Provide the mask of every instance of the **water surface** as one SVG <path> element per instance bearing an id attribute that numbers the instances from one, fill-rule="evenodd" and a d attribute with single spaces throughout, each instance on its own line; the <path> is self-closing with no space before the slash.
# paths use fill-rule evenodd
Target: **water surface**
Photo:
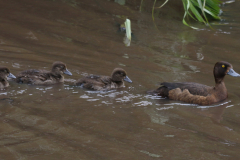
<path id="1" fill-rule="evenodd" d="M 50 86 L 41 86 L 21 85 L 10 81 L 10 87 L 0 91 L 0 159 L 6 160 L 19 159 L 82 159 L 91 160 L 154 159 L 239 159 L 240 141 L 240 108 L 240 94 L 239 79 L 234 77 L 226 76 L 225 81 L 230 96 L 222 102 L 209 106 L 200 106 L 166 99 L 156 96 L 147 95 L 145 91 L 157 88 L 160 82 L 167 81 L 191 81 L 213 86 L 214 82 L 212 71 L 215 63 L 222 60 L 230 62 L 236 72 L 240 73 L 239 53 L 240 23 L 239 12 L 240 2 L 226 3 L 221 6 L 223 13 L 219 22 L 214 22 L 212 30 L 208 27 L 192 22 L 195 26 L 202 28 L 197 31 L 183 25 L 181 21 L 182 17 L 181 3 L 172 2 L 160 11 L 156 11 L 154 24 L 151 18 L 151 9 L 153 1 L 144 1 L 141 7 L 139 1 L 87 0 L 45 0 L 41 1 L 23 0 L 9 0 L 1 3 L 0 16 L 0 65 L 8 66 L 13 74 L 29 68 L 37 68 L 50 70 L 53 61 L 63 61 L 74 76 L 65 76 L 66 83 Z M 127 83 L 125 88 L 104 92 L 88 91 L 72 85 L 75 80 L 89 74 L 110 75 L 114 67 L 121 67 L 125 69 L 133 82 L 132 84 Z M 130 48 L 123 44 L 124 33 L 119 32 L 118 25 L 123 23 L 127 16 L 132 22 L 133 37 Z"/>

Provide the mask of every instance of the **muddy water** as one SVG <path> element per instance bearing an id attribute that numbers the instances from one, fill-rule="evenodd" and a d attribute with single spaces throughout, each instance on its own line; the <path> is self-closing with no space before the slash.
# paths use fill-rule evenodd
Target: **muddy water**
<path id="1" fill-rule="evenodd" d="M 20 71 L 31 68 L 50 69 L 53 61 L 64 61 L 74 76 L 65 76 L 66 80 L 65 84 L 49 86 L 39 86 L 21 85 L 11 82 L 8 89 L 0 91 L 0 159 L 7 160 L 19 159 L 23 160 L 38 159 L 80 159 L 93 160 L 120 159 L 212 159 L 239 159 L 240 144 L 240 108 L 240 94 L 239 79 L 227 76 L 225 80 L 229 95 L 225 101 L 209 106 L 198 106 L 147 95 L 145 91 L 159 87 L 158 83 L 164 81 L 192 81 L 209 85 L 214 85 L 212 69 L 215 62 L 222 60 L 232 63 L 236 72 L 240 73 L 239 54 L 240 23 L 239 12 L 240 2 L 228 3 L 222 6 L 222 21 L 213 23 L 213 30 L 198 24 L 192 24 L 202 28 L 197 31 L 184 26 L 181 21 L 182 16 L 181 3 L 172 2 L 160 11 L 155 12 L 155 25 L 151 18 L 151 9 L 153 1 L 143 1 L 142 5 L 137 1 L 81 0 L 45 0 L 41 1 L 23 0 L 0 1 L 1 8 L 0 13 L 0 64 L 9 67 L 12 73 L 16 74 Z M 124 88 L 107 92 L 94 92 L 81 89 L 72 85 L 75 80 L 85 75 L 92 74 L 110 75 L 114 67 L 121 67 L 125 69 L 133 82 Z M 123 23 L 126 16 L 132 20 L 133 37 L 130 47 L 125 47 L 123 41 L 124 33 L 118 32 L 118 24 Z"/>

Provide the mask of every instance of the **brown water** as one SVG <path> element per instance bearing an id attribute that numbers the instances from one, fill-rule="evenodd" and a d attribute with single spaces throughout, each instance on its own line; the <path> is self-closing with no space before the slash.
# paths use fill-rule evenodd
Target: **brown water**
<path id="1" fill-rule="evenodd" d="M 1 96 L 0 105 L 0 160 L 7 160 L 79 159 L 90 160 L 126 160 L 175 159 L 205 159 L 209 160 L 230 159 L 240 159 L 240 93 L 239 78 L 227 76 L 225 80 L 230 96 L 223 102 L 208 106 L 198 106 L 147 95 L 145 91 L 157 88 L 160 81 L 191 81 L 211 85 L 215 85 L 212 73 L 213 65 L 220 60 L 228 61 L 233 65 L 236 72 L 240 73 L 240 56 L 239 52 L 240 24 L 239 0 L 233 3 L 227 3 L 221 7 L 223 11 L 222 20 L 213 25 L 213 30 L 198 24 L 192 24 L 202 28 L 197 31 L 183 25 L 181 21 L 182 17 L 181 3 L 177 4 L 173 1 L 167 5 L 160 11 L 156 11 L 155 18 L 156 29 L 151 18 L 151 9 L 153 1 L 149 0 L 143 1 L 141 14 L 139 11 L 140 1 L 127 1 L 123 6 L 111 0 L 9 0 L 0 2 L 1 9 L 0 14 L 0 64 L 9 67 L 12 73 L 16 74 L 20 71 L 30 68 L 50 69 L 53 61 L 64 61 L 74 76 L 65 76 L 66 80 L 65 84 L 49 86 L 37 86 L 21 85 L 11 82 L 8 89 L 0 91 Z M 127 83 L 125 88 L 106 92 L 98 92 L 88 91 L 71 85 L 73 81 L 85 75 L 92 74 L 109 75 L 115 67 L 121 67 L 125 69 L 133 82 L 132 84 Z M 117 24 L 123 23 L 126 16 L 132 21 L 133 38 L 130 47 L 126 47 L 123 43 L 124 33 L 118 32 Z"/>

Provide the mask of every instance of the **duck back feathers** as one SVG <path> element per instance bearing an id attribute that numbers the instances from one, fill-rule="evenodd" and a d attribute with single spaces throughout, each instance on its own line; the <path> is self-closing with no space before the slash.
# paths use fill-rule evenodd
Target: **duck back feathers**
<path id="1" fill-rule="evenodd" d="M 112 81 L 111 77 L 107 76 L 89 75 L 91 76 L 87 76 L 82 78 L 78 80 L 75 84 L 84 88 L 92 90 L 99 90 L 110 89 L 109 83 L 110 85 Z"/>
<path id="2" fill-rule="evenodd" d="M 127 77 L 127 75 L 126 71 L 120 68 L 115 68 L 112 73 L 111 76 L 104 76 L 92 75 L 84 77 L 80 79 L 75 82 L 75 85 L 81 86 L 84 88 L 92 90 L 107 90 L 115 88 L 120 88 L 124 86 L 124 84 L 123 80 L 125 80 L 129 82 L 133 82 Z"/>
<path id="3" fill-rule="evenodd" d="M 63 74 L 73 75 L 68 71 L 66 66 L 67 65 L 62 62 L 54 62 L 52 67 L 51 71 L 42 70 L 32 69 L 26 70 L 21 72 L 17 75 L 16 82 L 19 83 L 33 84 L 40 85 L 49 84 L 53 84 L 57 83 L 64 82 L 64 78 Z"/>
<path id="4" fill-rule="evenodd" d="M 197 83 L 191 82 L 184 82 L 174 83 L 165 82 L 161 83 L 162 86 L 157 89 L 160 96 L 167 97 L 168 97 L 168 93 L 169 91 L 174 89 L 179 88 L 182 90 L 187 89 L 190 93 L 194 95 L 198 95 L 207 96 L 209 94 L 209 90 L 213 89 L 212 88 L 212 87 L 205 85 Z"/>

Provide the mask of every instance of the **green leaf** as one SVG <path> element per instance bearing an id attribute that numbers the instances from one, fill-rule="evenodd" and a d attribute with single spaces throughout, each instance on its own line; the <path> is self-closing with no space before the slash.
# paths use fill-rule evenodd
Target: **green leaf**
<path id="1" fill-rule="evenodd" d="M 188 16 L 197 21 L 201 22 L 205 24 L 209 24 L 207 16 L 209 16 L 215 19 L 219 20 L 221 18 L 219 17 L 220 9 L 219 4 L 222 3 L 218 0 L 182 0 L 183 5 L 185 12 L 183 18 L 183 24 L 184 24 L 194 29 L 198 29 L 198 28 L 191 26 L 186 22 L 185 18 Z M 154 22 L 154 13 L 155 5 L 157 0 L 154 0 L 154 2 L 152 10 L 152 18 Z M 169 0 L 165 0 L 163 4 L 159 7 L 156 8 L 160 8 L 164 6 Z"/>
<path id="2" fill-rule="evenodd" d="M 220 10 L 220 6 L 219 8 L 220 1 L 218 0 L 182 0 L 185 11 L 185 13 L 183 19 L 183 23 L 188 26 L 189 26 L 185 20 L 185 19 L 187 15 L 194 19 L 195 21 L 196 19 L 200 22 L 207 24 L 209 24 L 208 19 L 206 14 L 210 15 L 212 18 L 216 19 L 220 19 L 219 15 L 218 17 Z M 196 28 L 191 26 L 190 26 L 192 28 Z"/>
<path id="3" fill-rule="evenodd" d="M 126 30 L 126 34 L 127 38 L 131 41 L 131 21 L 128 19 L 126 19 L 125 24 Z"/>

